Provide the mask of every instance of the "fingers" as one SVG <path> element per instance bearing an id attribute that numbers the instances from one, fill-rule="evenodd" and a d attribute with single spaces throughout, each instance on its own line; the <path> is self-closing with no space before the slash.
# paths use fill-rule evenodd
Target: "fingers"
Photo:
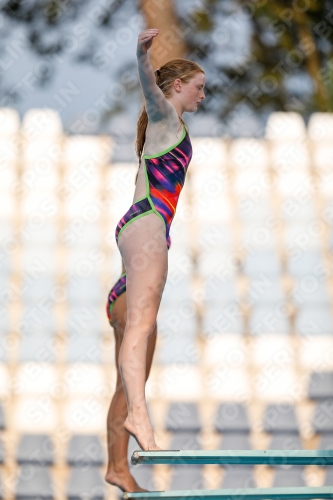
<path id="1" fill-rule="evenodd" d="M 140 41 L 150 39 L 156 36 L 157 36 L 157 32 L 156 34 L 151 34 L 145 35 L 141 37 L 139 37 L 139 40 L 142 40 Z"/>
<path id="2" fill-rule="evenodd" d="M 137 50 L 142 51 L 144 51 L 144 53 L 149 49 L 152 44 L 153 40 L 153 38 L 157 36 L 159 33 L 159 29 L 155 28 L 151 28 L 153 29 L 148 29 L 141 32 L 138 37 L 138 47 L 141 48 Z"/>
<path id="3" fill-rule="evenodd" d="M 138 38 L 141 40 L 152 38 L 152 37 L 158 35 L 156 34 L 152 33 L 154 34 L 150 34 L 144 35 L 141 37 Z"/>
<path id="4" fill-rule="evenodd" d="M 141 37 L 139 36 L 138 42 L 139 44 L 143 44 L 151 40 L 156 36 L 157 36 L 157 33 L 152 33 L 154 34 L 149 34 Z"/>
<path id="5" fill-rule="evenodd" d="M 149 29 L 144 31 L 139 34 L 139 39 L 148 38 L 146 37 L 151 38 L 152 36 L 156 36 L 159 32 L 159 30 L 157 29 Z"/>

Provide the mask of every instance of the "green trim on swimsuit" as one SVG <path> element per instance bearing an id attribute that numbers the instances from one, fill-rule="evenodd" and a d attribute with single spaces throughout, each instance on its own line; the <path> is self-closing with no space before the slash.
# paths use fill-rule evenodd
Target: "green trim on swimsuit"
<path id="1" fill-rule="evenodd" d="M 110 320 L 112 315 L 111 314 L 115 301 L 114 300 L 110 305 L 109 310 L 109 312 Z"/>
<path id="2" fill-rule="evenodd" d="M 184 123 L 183 125 L 183 131 L 182 136 L 178 142 L 160 153 L 156 155 L 150 155 L 152 156 L 147 155 L 143 155 L 144 160 L 145 159 L 149 159 L 156 158 L 170 151 L 178 145 L 184 138 L 186 134 L 186 129 Z"/>
<path id="3" fill-rule="evenodd" d="M 132 222 L 150 213 L 154 212 L 154 210 L 152 209 L 148 211 L 141 214 L 140 214 L 132 219 L 126 222 L 119 232 L 118 235 L 118 240 L 119 242 L 119 238 L 123 230 L 129 226 Z"/>
<path id="4" fill-rule="evenodd" d="M 109 313 L 110 319 L 112 315 L 111 314 L 112 310 L 117 298 L 118 298 L 118 297 L 110 304 L 109 309 Z M 126 270 L 125 272 L 121 274 L 119 279 L 123 277 L 125 274 L 126 276 Z"/>
<path id="5" fill-rule="evenodd" d="M 132 205 L 138 202 L 143 200 L 143 199 L 147 198 L 146 193 L 143 197 L 137 200 L 133 201 Z"/>

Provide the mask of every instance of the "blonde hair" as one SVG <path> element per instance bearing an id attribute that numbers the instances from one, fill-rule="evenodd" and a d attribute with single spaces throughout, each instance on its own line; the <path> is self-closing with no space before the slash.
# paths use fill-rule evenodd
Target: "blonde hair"
<path id="1" fill-rule="evenodd" d="M 176 79 L 180 79 L 183 83 L 187 83 L 194 77 L 196 73 L 200 72 L 204 73 L 203 68 L 196 63 L 186 59 L 178 58 L 170 60 L 154 72 L 155 74 L 156 83 L 163 93 L 166 98 L 171 96 L 171 91 L 173 87 L 173 83 Z M 135 185 L 137 181 L 140 163 L 146 136 L 146 130 L 148 122 L 148 117 L 144 103 L 139 114 L 137 125 L 136 152 L 139 159 L 139 164 L 137 174 L 136 172 Z M 181 121 L 187 129 L 185 122 L 180 118 Z"/>

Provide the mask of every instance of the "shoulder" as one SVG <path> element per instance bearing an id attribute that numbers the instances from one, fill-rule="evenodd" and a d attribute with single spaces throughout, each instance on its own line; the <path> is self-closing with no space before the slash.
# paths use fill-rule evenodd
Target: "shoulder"
<path id="1" fill-rule="evenodd" d="M 183 131 L 183 124 L 179 117 L 177 112 L 174 106 L 170 102 L 166 100 L 167 104 L 168 112 L 164 117 L 158 120 L 153 120 L 148 117 L 147 129 L 154 133 L 154 131 L 162 131 L 165 133 L 173 134 L 177 134 Z M 185 127 L 188 132 L 187 127 L 185 123 Z"/>

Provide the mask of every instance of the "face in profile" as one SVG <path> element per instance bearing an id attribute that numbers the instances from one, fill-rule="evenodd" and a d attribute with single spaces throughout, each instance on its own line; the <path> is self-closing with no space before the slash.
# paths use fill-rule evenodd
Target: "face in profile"
<path id="1" fill-rule="evenodd" d="M 178 97 L 181 101 L 185 112 L 195 112 L 198 108 L 202 100 L 205 99 L 204 89 L 205 83 L 205 74 L 201 72 L 197 72 L 194 76 L 189 82 L 185 83 L 179 79 L 175 80 L 174 85 Z"/>

